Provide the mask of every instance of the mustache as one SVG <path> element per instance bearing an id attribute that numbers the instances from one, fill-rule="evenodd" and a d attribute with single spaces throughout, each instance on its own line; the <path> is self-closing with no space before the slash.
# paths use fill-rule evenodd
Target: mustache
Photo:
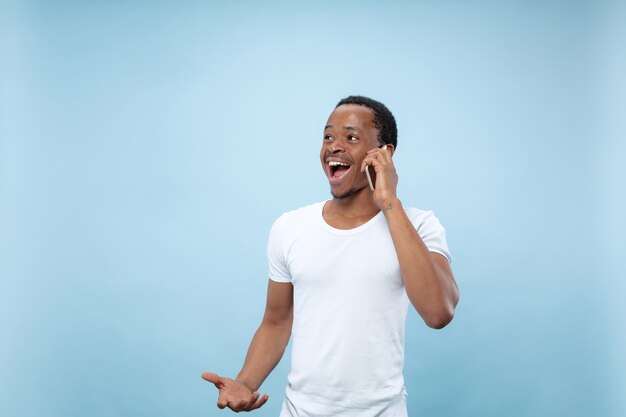
<path id="1" fill-rule="evenodd" d="M 328 151 L 326 151 L 324 155 L 324 161 L 326 161 L 327 163 L 328 158 L 332 157 L 340 162 L 344 163 L 353 164 L 354 160 L 348 156 L 343 154 L 338 154 Z"/>

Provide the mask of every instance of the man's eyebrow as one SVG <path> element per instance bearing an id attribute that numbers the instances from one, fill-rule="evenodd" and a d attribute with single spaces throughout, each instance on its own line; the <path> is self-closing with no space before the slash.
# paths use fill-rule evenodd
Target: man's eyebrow
<path id="1" fill-rule="evenodd" d="M 343 129 L 345 130 L 349 130 L 356 131 L 358 132 L 362 130 L 358 128 L 353 126 L 344 126 Z M 329 124 L 325 126 L 325 130 L 329 128 L 333 128 L 333 125 Z"/>

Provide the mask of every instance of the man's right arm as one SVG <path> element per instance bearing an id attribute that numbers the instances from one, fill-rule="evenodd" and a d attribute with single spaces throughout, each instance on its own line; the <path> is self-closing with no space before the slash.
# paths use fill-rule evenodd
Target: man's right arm
<path id="1" fill-rule="evenodd" d="M 242 369 L 235 380 L 219 376 L 212 373 L 203 373 L 203 378 L 212 383 L 220 390 L 218 401 L 218 407 L 223 409 L 227 406 L 234 411 L 250 411 L 260 407 L 267 401 L 268 395 L 259 398 L 258 389 L 280 360 L 290 339 L 293 319 L 293 285 L 289 283 L 281 283 L 269 280 L 265 313 L 262 321 L 252 340 Z"/>
<path id="2" fill-rule="evenodd" d="M 293 319 L 293 285 L 289 283 L 281 283 L 269 280 L 266 307 L 264 316 L 261 325 L 255 334 L 250 346 L 242 369 L 237 377 L 237 381 L 243 383 L 253 391 L 258 390 L 262 383 L 278 363 L 282 357 L 291 335 Z"/>

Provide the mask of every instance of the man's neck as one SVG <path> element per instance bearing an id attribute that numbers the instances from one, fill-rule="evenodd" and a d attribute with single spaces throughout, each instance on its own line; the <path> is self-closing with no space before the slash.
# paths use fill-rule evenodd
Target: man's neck
<path id="1" fill-rule="evenodd" d="M 372 193 L 366 186 L 351 196 L 344 198 L 334 198 L 325 205 L 323 212 L 323 216 L 327 223 L 335 228 L 344 229 L 349 229 L 357 227 L 365 223 L 381 211 L 374 202 Z"/>

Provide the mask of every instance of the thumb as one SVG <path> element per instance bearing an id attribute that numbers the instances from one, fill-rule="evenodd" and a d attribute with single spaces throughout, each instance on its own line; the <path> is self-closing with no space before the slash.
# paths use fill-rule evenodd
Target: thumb
<path id="1" fill-rule="evenodd" d="M 213 383 L 219 390 L 223 384 L 220 377 L 217 374 L 209 372 L 205 372 L 200 376 L 207 381 Z"/>

